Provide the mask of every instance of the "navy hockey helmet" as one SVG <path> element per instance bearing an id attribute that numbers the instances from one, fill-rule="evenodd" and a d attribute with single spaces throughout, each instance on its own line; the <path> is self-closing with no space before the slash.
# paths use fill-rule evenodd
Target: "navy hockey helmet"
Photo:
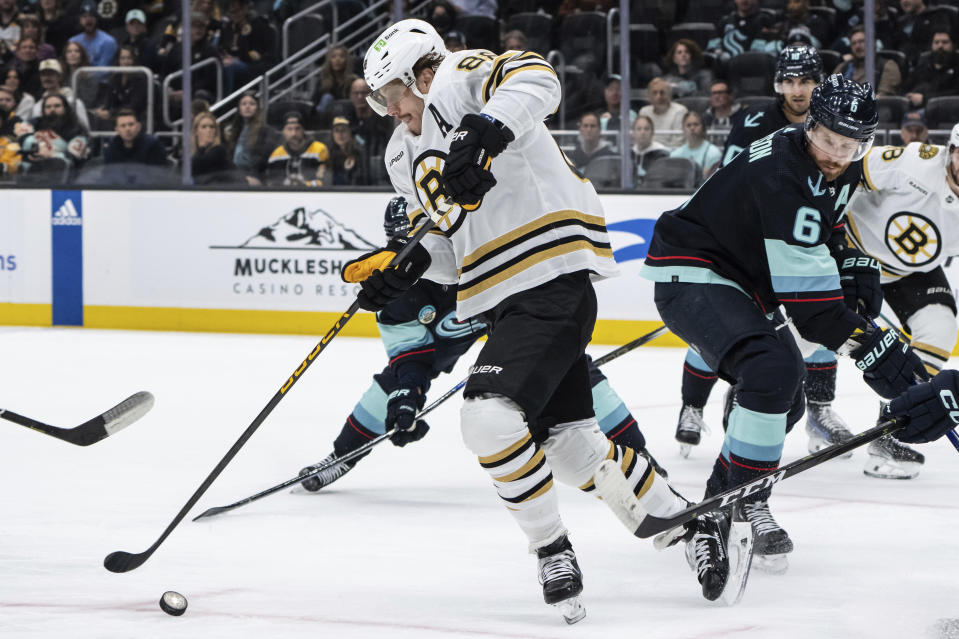
<path id="1" fill-rule="evenodd" d="M 867 83 L 861 85 L 838 74 L 830 75 L 819 87 L 813 90 L 810 102 L 810 109 L 805 126 L 806 134 L 810 142 L 821 148 L 825 148 L 824 143 L 831 147 L 825 149 L 835 155 L 846 157 L 852 161 L 861 159 L 872 145 L 878 123 L 878 110 L 871 85 Z M 828 142 L 823 139 L 817 139 L 816 131 L 819 125 L 840 136 L 854 140 L 844 143 L 841 139 Z M 837 143 L 844 148 L 836 147 Z"/>
<path id="2" fill-rule="evenodd" d="M 407 203 L 404 197 L 398 196 L 391 199 L 386 208 L 384 216 L 384 229 L 388 239 L 407 236 L 411 228 L 409 219 L 407 215 Z"/>
<path id="3" fill-rule="evenodd" d="M 775 83 L 779 84 L 787 77 L 811 77 L 819 84 L 823 79 L 823 63 L 817 50 L 808 44 L 800 43 L 794 43 L 784 48 L 777 57 L 775 76 Z"/>

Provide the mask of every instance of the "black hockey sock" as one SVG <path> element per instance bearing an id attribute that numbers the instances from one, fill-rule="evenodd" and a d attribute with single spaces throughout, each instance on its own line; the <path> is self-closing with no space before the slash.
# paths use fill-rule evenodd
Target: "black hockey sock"
<path id="1" fill-rule="evenodd" d="M 698 408 L 703 408 L 706 404 L 711 391 L 718 378 L 716 374 L 710 371 L 705 371 L 692 366 L 689 362 L 685 362 L 683 366 L 682 385 L 682 401 L 684 405 L 688 405 Z"/>
<path id="2" fill-rule="evenodd" d="M 780 460 L 768 461 L 763 461 L 740 457 L 731 453 L 728 460 L 729 466 L 727 477 L 727 487 L 734 487 L 739 486 L 752 480 L 767 472 L 778 468 Z M 771 494 L 771 488 L 767 487 L 750 495 L 750 501 L 760 501 L 768 499 Z"/>
<path id="3" fill-rule="evenodd" d="M 718 494 L 727 489 L 728 483 L 728 474 L 729 462 L 720 454 L 714 463 L 713 471 L 707 481 L 705 497 L 707 497 Z"/>
<path id="4" fill-rule="evenodd" d="M 638 426 L 637 422 L 631 414 L 627 414 L 626 418 L 609 431 L 606 435 L 614 444 L 631 448 L 636 451 L 645 449 L 646 445 L 646 440 Z"/>
<path id="5" fill-rule="evenodd" d="M 378 434 L 371 431 L 361 425 L 355 415 L 351 414 L 347 419 L 340 433 L 334 441 L 334 451 L 337 456 L 340 457 L 358 448 L 378 436 Z M 354 464 L 363 457 L 363 455 L 352 463 Z"/>
<path id="6" fill-rule="evenodd" d="M 837 363 L 835 361 L 822 363 L 806 363 L 805 393 L 807 401 L 818 403 L 831 403 L 835 397 Z"/>

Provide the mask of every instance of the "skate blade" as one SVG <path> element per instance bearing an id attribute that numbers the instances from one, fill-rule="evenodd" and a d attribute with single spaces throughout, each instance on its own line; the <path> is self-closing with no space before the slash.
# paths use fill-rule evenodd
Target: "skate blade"
<path id="1" fill-rule="evenodd" d="M 680 443 L 680 455 L 684 458 L 688 458 L 690 454 L 692 449 L 692 445 L 688 444 Z"/>
<path id="2" fill-rule="evenodd" d="M 758 570 L 767 574 L 778 575 L 785 574 L 789 569 L 788 556 L 785 554 L 771 554 L 767 555 L 755 554 L 753 558 L 753 567 Z"/>
<path id="3" fill-rule="evenodd" d="M 833 445 L 827 440 L 822 439 L 818 437 L 810 436 L 808 447 L 808 451 L 811 453 L 815 453 L 825 448 L 827 448 Z M 850 459 L 853 455 L 853 451 L 849 451 L 849 452 L 839 456 L 838 459 Z"/>
<path id="4" fill-rule="evenodd" d="M 666 531 L 655 536 L 653 542 L 654 546 L 658 551 L 662 551 L 674 545 L 686 535 L 687 531 L 684 526 L 679 526 L 679 527 Z"/>
<path id="5" fill-rule="evenodd" d="M 583 604 L 580 596 L 575 596 L 568 599 L 552 604 L 562 615 L 567 624 L 572 625 L 582 620 L 586 615 L 586 610 Z"/>
<path id="6" fill-rule="evenodd" d="M 920 472 L 921 464 L 914 462 L 896 462 L 884 457 L 870 454 L 863 470 L 864 474 L 871 477 L 885 479 L 893 479 L 906 480 L 916 478 Z"/>
<path id="7" fill-rule="evenodd" d="M 606 504 L 629 531 L 634 534 L 645 517 L 646 513 L 633 493 L 621 468 L 620 463 L 614 460 L 608 459 L 601 463 L 594 475 L 594 483 L 600 496 Z"/>
<path id="8" fill-rule="evenodd" d="M 754 541 L 752 527 L 748 521 L 733 521 L 730 527 L 727 540 L 727 552 L 729 559 L 729 576 L 720 598 L 726 606 L 736 605 L 741 599 L 744 593 L 748 579 L 753 557 L 753 545 Z"/>

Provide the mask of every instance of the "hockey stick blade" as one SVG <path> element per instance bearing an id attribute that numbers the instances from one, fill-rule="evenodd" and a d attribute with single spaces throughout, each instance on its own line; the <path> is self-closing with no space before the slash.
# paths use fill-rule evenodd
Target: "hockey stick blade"
<path id="1" fill-rule="evenodd" d="M 135 555 L 121 550 L 110 553 L 104 560 L 104 567 L 111 572 L 120 573 L 136 569 L 146 561 L 172 532 L 188 513 L 265 420 L 309 367 L 360 309 L 358 298 L 354 300 L 348 309 L 342 314 L 259 413 L 193 494 L 154 543 L 146 550 Z M 440 217 L 432 213 L 391 261 L 399 263 L 417 246 L 422 239 L 436 224 Z M 452 208 L 441 201 L 440 209 L 447 212 Z"/>
<path id="2" fill-rule="evenodd" d="M 645 539 L 676 528 L 708 512 L 736 503 L 762 489 L 767 488 L 788 478 L 900 429 L 904 425 L 893 418 L 855 436 L 844 442 L 820 450 L 788 464 L 778 469 L 763 474 L 749 482 L 708 498 L 681 511 L 670 517 L 661 518 L 646 513 L 634 532 L 635 536 Z"/>
<path id="3" fill-rule="evenodd" d="M 107 411 L 74 428 L 62 428 L 43 423 L 8 410 L 0 409 L 0 418 L 26 427 L 78 446 L 89 446 L 116 433 L 139 419 L 152 409 L 156 400 L 150 392 L 142 391 L 131 396 Z"/>

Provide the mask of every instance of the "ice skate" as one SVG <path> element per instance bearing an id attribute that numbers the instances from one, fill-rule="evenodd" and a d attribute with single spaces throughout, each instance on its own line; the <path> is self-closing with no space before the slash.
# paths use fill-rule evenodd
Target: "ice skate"
<path id="1" fill-rule="evenodd" d="M 676 430 L 675 438 L 680 444 L 680 453 L 684 458 L 688 458 L 692 448 L 700 443 L 703 430 L 708 434 L 710 430 L 703 420 L 703 408 L 699 408 L 688 405 L 684 405 L 681 409 Z"/>
<path id="2" fill-rule="evenodd" d="M 812 453 L 832 445 L 844 442 L 850 439 L 854 436 L 842 419 L 832 408 L 831 403 L 807 402 L 807 410 L 806 431 L 809 437 L 808 450 Z M 843 459 L 849 459 L 854 452 L 850 451 L 840 456 Z"/>
<path id="3" fill-rule="evenodd" d="M 331 484 L 347 473 L 355 466 L 355 462 L 347 462 L 338 464 L 328 468 L 313 476 L 303 480 L 300 485 L 304 491 L 314 493 Z M 329 464 L 337 459 L 335 452 L 330 454 L 319 463 L 304 468 L 298 473 L 302 476 L 312 472 L 317 468 Z"/>
<path id="4" fill-rule="evenodd" d="M 889 434 L 871 443 L 867 449 L 868 456 L 863 472 L 868 476 L 887 479 L 911 479 L 917 477 L 924 460 L 924 455 L 901 443 Z"/>
<path id="5" fill-rule="evenodd" d="M 567 536 L 563 536 L 549 545 L 536 550 L 539 569 L 539 581 L 543 587 L 543 594 L 545 602 L 557 608 L 561 613 L 568 624 L 573 624 L 584 618 L 586 614 L 580 595 L 583 589 L 582 574 L 579 568 L 574 552 Z"/>
<path id="6" fill-rule="evenodd" d="M 788 569 L 788 553 L 793 551 L 794 545 L 788 534 L 776 521 L 770 511 L 768 501 L 763 500 L 744 504 L 743 513 L 746 519 L 751 523 L 754 534 L 754 564 L 757 569 L 772 574 L 784 574 Z"/>
<path id="7" fill-rule="evenodd" d="M 740 515 L 731 517 L 726 511 L 715 511 L 701 516 L 692 523 L 686 546 L 686 558 L 691 568 L 696 572 L 704 597 L 711 601 L 720 600 L 727 605 L 732 606 L 739 602 L 745 590 L 752 561 L 754 537 L 751 524 Z"/>

